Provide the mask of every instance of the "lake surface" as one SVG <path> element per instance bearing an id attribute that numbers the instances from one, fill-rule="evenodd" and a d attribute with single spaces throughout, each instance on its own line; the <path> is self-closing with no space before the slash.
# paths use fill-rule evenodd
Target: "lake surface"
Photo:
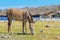
<path id="1" fill-rule="evenodd" d="M 33 17 L 34 20 L 47 20 L 47 21 L 51 20 L 50 18 L 43 18 Z M 55 20 L 59 21 L 60 19 L 60 17 L 55 17 L 53 18 L 51 19 L 53 20 Z"/>
<path id="2" fill-rule="evenodd" d="M 7 20 L 7 17 L 0 17 L 0 20 Z"/>
<path id="3" fill-rule="evenodd" d="M 43 18 L 39 19 L 39 17 L 33 17 L 34 21 L 39 20 L 49 20 L 47 21 L 52 20 L 49 18 L 44 18 L 46 19 Z M 0 21 L 7 21 L 7 17 L 0 17 Z M 56 17 L 54 18 L 51 19 L 54 20 L 60 20 L 60 17 Z"/>

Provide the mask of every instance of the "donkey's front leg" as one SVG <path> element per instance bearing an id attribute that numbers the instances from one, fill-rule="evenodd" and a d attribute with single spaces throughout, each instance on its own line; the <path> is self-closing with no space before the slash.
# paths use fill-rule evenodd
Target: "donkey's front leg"
<path id="1" fill-rule="evenodd" d="M 23 34 L 25 34 L 24 29 L 24 20 L 22 23 L 22 30 Z"/>

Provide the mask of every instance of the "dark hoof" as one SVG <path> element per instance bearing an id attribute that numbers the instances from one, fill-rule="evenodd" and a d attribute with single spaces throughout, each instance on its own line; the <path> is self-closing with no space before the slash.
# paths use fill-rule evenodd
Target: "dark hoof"
<path id="1" fill-rule="evenodd" d="M 34 33 L 30 34 L 33 35 L 34 35 Z"/>
<path id="2" fill-rule="evenodd" d="M 23 33 L 24 35 L 26 34 L 24 33 Z"/>

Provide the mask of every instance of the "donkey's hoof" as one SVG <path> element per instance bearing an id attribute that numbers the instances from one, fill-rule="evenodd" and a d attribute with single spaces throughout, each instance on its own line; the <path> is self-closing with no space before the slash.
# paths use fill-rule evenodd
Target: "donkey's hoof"
<path id="1" fill-rule="evenodd" d="M 14 32 L 10 32 L 9 35 L 15 34 L 14 33 Z"/>
<path id="2" fill-rule="evenodd" d="M 34 35 L 34 33 L 30 34 L 33 35 Z"/>
<path id="3" fill-rule="evenodd" d="M 24 35 L 26 34 L 24 33 L 23 33 Z"/>
<path id="4" fill-rule="evenodd" d="M 10 32 L 9 35 L 12 35 Z"/>

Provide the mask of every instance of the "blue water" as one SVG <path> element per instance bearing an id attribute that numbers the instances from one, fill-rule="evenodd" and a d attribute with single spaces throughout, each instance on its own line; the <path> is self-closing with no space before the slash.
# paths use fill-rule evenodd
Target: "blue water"
<path id="1" fill-rule="evenodd" d="M 34 20 L 50 20 L 50 18 L 46 18 L 46 19 L 43 18 L 39 19 L 39 17 L 33 17 Z M 0 20 L 4 20 L 3 21 L 8 19 L 6 18 L 8 17 L 0 17 Z M 52 20 L 60 20 L 60 17 L 54 17 L 56 18 L 52 18 Z"/>
<path id="2" fill-rule="evenodd" d="M 33 17 L 34 21 L 39 20 L 48 20 L 46 21 L 52 20 L 49 18 L 41 18 L 41 19 L 38 17 Z M 60 17 L 55 17 L 51 19 L 54 20 L 60 21 Z"/>
<path id="3" fill-rule="evenodd" d="M 0 17 L 0 20 L 7 20 L 7 17 Z"/>

